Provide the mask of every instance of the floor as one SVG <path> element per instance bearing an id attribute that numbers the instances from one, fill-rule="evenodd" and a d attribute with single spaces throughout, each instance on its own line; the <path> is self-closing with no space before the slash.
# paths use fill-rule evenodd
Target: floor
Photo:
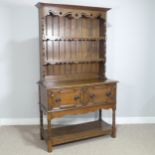
<path id="1" fill-rule="evenodd" d="M 82 141 L 80 141 L 63 145 L 55 146 L 53 149 L 52 155 L 155 155 L 155 124 L 150 125 L 121 125 L 117 126 L 117 138 L 111 138 L 110 136 L 100 137 Z M 0 129 L 0 155 L 48 155 L 51 153 L 47 153 L 46 148 L 45 142 L 39 139 L 39 126 L 2 126 Z"/>

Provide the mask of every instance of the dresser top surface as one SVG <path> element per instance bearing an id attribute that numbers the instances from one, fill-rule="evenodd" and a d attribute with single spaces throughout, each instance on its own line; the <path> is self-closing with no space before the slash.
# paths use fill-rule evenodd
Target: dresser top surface
<path id="1" fill-rule="evenodd" d="M 50 80 L 48 80 L 40 81 L 39 84 L 47 88 L 48 89 L 65 88 L 77 87 L 88 86 L 99 85 L 106 84 L 110 84 L 114 83 L 113 84 L 118 82 L 119 81 L 111 80 L 107 79 L 109 80 L 103 80 L 105 81 L 101 80 L 89 80 L 75 81 L 65 82 L 67 81 L 58 82 L 54 82 Z"/>

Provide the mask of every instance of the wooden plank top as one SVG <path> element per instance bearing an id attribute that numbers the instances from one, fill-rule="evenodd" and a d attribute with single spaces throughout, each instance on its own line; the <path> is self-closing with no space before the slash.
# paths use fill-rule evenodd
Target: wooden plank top
<path id="1" fill-rule="evenodd" d="M 63 88 L 69 88 L 76 87 L 87 86 L 100 85 L 105 84 L 116 83 L 119 81 L 111 80 L 103 80 L 99 79 L 101 80 L 97 79 L 99 80 L 89 80 L 73 81 L 64 81 L 60 82 L 59 80 L 59 82 L 55 82 L 51 80 L 49 80 L 39 81 L 38 83 L 48 89 L 52 89 Z"/>

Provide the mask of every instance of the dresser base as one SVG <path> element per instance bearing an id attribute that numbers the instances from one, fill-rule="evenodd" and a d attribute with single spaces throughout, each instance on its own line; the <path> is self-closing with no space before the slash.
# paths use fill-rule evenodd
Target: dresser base
<path id="1" fill-rule="evenodd" d="M 72 87 L 64 85 L 60 88 L 54 87 L 47 87 L 50 85 L 45 85 L 41 82 L 39 86 L 40 98 L 39 108 L 40 106 L 40 133 L 41 139 L 45 139 L 47 143 L 48 152 L 52 151 L 54 145 L 57 145 L 80 140 L 106 135 L 111 135 L 111 137 L 116 137 L 115 113 L 116 107 L 116 81 L 103 81 L 105 82 L 88 84 L 72 85 Z M 51 124 L 52 119 L 56 118 L 60 118 L 66 115 L 74 115 L 83 114 L 91 112 L 96 112 L 97 110 L 99 115 L 97 121 L 89 122 L 80 124 L 57 127 Z M 110 125 L 102 120 L 102 109 L 107 110 L 112 110 L 112 122 Z M 47 129 L 45 128 L 43 120 L 43 114 L 47 115 Z M 77 92 L 80 92 L 79 97 L 80 95 L 80 102 L 76 101 L 75 97 Z M 57 98 L 61 100 L 59 104 L 55 101 Z M 94 98 L 91 97 L 91 94 L 94 94 Z M 72 103 L 74 104 L 67 104 Z"/>

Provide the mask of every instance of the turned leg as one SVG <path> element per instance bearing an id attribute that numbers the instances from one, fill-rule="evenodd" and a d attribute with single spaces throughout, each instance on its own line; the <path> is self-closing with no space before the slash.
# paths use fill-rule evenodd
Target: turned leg
<path id="1" fill-rule="evenodd" d="M 101 122 L 102 118 L 102 109 L 100 109 L 99 112 L 99 119 Z"/>
<path id="2" fill-rule="evenodd" d="M 43 140 L 44 139 L 43 136 L 43 112 L 41 108 L 41 94 L 40 85 L 39 88 L 39 103 L 40 117 L 40 139 Z"/>
<path id="3" fill-rule="evenodd" d="M 116 128 L 115 117 L 115 113 L 116 109 L 114 107 L 112 110 L 112 133 L 111 135 L 114 139 L 116 136 Z"/>
<path id="4" fill-rule="evenodd" d="M 51 134 L 52 127 L 51 126 L 51 120 L 48 120 L 48 124 L 47 135 L 47 142 L 48 148 L 48 152 L 52 152 L 52 147 Z"/>
<path id="5" fill-rule="evenodd" d="M 44 139 L 43 136 L 43 111 L 41 109 L 41 104 L 39 105 L 40 107 L 40 139 L 43 140 Z"/>

